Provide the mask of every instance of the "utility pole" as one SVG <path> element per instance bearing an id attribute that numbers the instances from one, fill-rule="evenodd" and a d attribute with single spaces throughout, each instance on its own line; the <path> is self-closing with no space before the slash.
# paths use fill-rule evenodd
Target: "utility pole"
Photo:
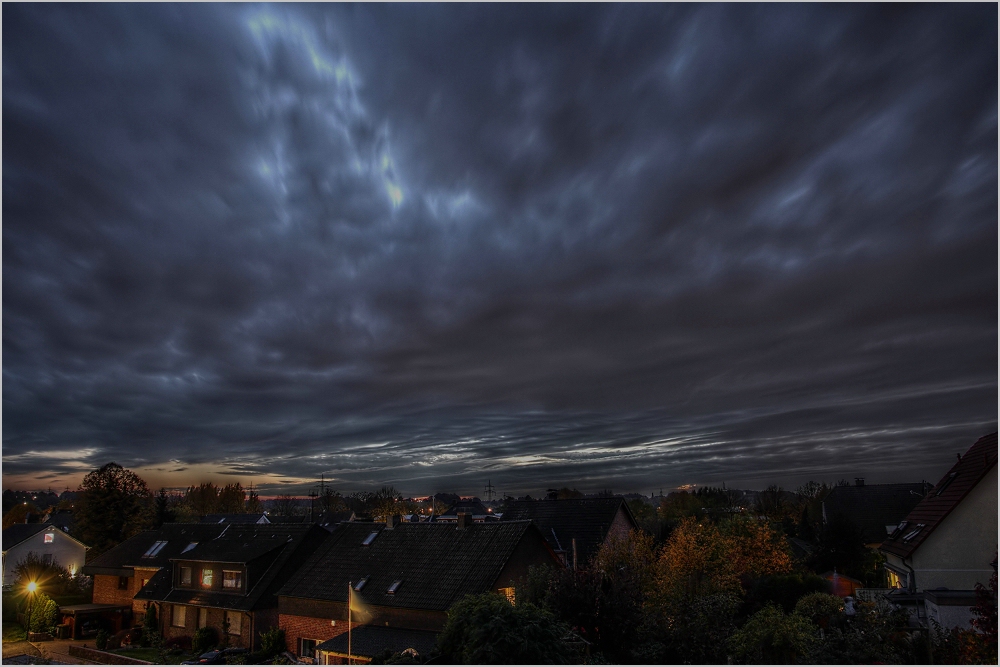
<path id="1" fill-rule="evenodd" d="M 495 499 L 495 488 L 489 479 L 485 488 L 485 496 L 487 500 L 491 500 Z"/>

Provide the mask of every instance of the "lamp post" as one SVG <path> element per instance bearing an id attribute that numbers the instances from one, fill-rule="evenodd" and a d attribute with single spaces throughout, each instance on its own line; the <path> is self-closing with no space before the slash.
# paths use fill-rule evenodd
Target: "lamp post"
<path id="1" fill-rule="evenodd" d="M 26 629 L 29 634 L 31 631 L 31 614 L 33 606 L 33 601 L 35 593 L 37 589 L 37 583 L 34 581 L 30 581 L 26 587 L 29 597 L 29 602 L 26 621 L 27 628 Z"/>

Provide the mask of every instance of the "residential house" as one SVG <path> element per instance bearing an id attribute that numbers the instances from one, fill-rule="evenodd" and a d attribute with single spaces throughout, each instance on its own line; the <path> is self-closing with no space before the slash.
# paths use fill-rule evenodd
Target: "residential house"
<path id="1" fill-rule="evenodd" d="M 228 633 L 230 645 L 255 650 L 260 649 L 260 635 L 278 624 L 277 591 L 330 533 L 315 524 L 264 525 L 250 524 L 224 524 L 223 531 L 204 540 L 193 540 L 169 557 L 169 566 L 162 569 L 135 595 L 135 602 L 154 604 L 158 607 L 161 632 L 166 639 L 193 635 L 198 628 L 213 627 L 221 636 Z"/>
<path id="2" fill-rule="evenodd" d="M 974 587 L 978 583 L 988 583 L 997 553 L 997 433 L 979 439 L 902 521 L 892 535 L 883 542 L 880 549 L 885 555 L 890 584 L 895 590 L 890 593 L 889 599 L 909 606 L 915 615 L 932 619 L 946 627 L 967 626 L 971 615 L 969 609 L 975 601 Z"/>
<path id="3" fill-rule="evenodd" d="M 492 510 L 488 508 L 478 499 L 462 500 L 454 504 L 443 513 L 434 517 L 434 521 L 445 522 L 455 522 L 459 513 L 463 513 L 470 514 L 475 523 L 481 523 L 487 521 L 499 520 L 493 514 Z"/>
<path id="4" fill-rule="evenodd" d="M 74 576 L 84 565 L 88 547 L 55 525 L 38 523 L 34 524 L 13 524 L 2 532 L 2 583 L 5 588 L 14 584 L 16 566 L 33 552 L 45 563 L 55 563 L 69 571 Z"/>
<path id="5" fill-rule="evenodd" d="M 531 520 L 536 524 L 555 553 L 559 555 L 564 564 L 575 569 L 586 566 L 604 543 L 615 537 L 622 538 L 638 526 L 624 499 L 619 497 L 608 498 L 554 499 L 508 502 L 502 516 L 503 521 Z"/>
<path id="6" fill-rule="evenodd" d="M 366 662 L 387 649 L 399 651 L 410 647 L 422 655 L 433 645 L 435 635 L 443 628 L 449 607 L 466 595 L 494 591 L 502 593 L 515 603 L 518 584 L 526 578 L 530 566 L 548 564 L 558 568 L 561 564 L 534 524 L 528 521 L 473 522 L 471 516 L 461 512 L 454 523 L 404 523 L 394 516 L 385 523 L 341 523 L 279 592 L 279 624 L 285 630 L 288 649 L 305 659 L 315 659 L 324 664 L 339 664 L 347 658 L 345 633 L 348 629 L 348 603 L 349 587 L 372 611 L 372 618 L 351 617 L 352 639 L 359 638 L 352 650 L 354 661 Z"/>
<path id="7" fill-rule="evenodd" d="M 876 548 L 889 536 L 931 488 L 930 483 L 865 484 L 864 478 L 856 478 L 853 486 L 846 485 L 834 487 L 822 502 L 822 520 L 825 525 L 839 518 L 848 520 L 856 525 L 861 531 L 864 541 L 869 547 Z"/>
<path id="8" fill-rule="evenodd" d="M 156 530 L 143 531 L 93 559 L 82 568 L 82 573 L 93 577 L 93 607 L 88 607 L 86 612 L 90 618 L 104 616 L 107 623 L 116 628 L 127 627 L 134 621 L 138 622 L 146 607 L 146 600 L 135 600 L 136 594 L 161 570 L 170 566 L 170 558 L 177 555 L 191 543 L 211 540 L 228 527 L 209 524 L 167 524 Z M 79 638 L 93 626 L 95 631 L 100 621 L 88 618 L 88 627 L 85 631 L 80 623 L 74 623 L 74 636 Z"/>

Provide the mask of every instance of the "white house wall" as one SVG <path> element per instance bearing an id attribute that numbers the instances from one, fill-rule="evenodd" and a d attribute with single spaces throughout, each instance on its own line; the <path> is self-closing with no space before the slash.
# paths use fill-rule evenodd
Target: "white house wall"
<path id="1" fill-rule="evenodd" d="M 26 557 L 29 552 L 33 552 L 41 558 L 50 553 L 54 560 L 61 566 L 68 569 L 73 573 L 78 572 L 85 563 L 86 548 L 63 531 L 55 527 L 50 527 L 34 535 L 4 552 L 3 567 L 3 585 L 13 585 L 16 565 Z M 45 535 L 51 535 L 53 540 L 49 543 L 45 543 Z"/>
<path id="2" fill-rule="evenodd" d="M 972 590 L 976 583 L 987 584 L 993 571 L 990 564 L 997 555 L 998 535 L 998 500 L 997 469 L 995 465 L 966 497 L 935 529 L 914 553 L 910 561 L 916 576 L 917 589 L 928 590 L 942 587 L 954 590 Z"/>

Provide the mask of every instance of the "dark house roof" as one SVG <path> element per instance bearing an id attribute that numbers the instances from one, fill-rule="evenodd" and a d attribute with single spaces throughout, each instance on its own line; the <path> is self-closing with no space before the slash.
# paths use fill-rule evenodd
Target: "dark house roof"
<path id="1" fill-rule="evenodd" d="M 2 549 L 5 551 L 23 542 L 38 533 L 49 527 L 47 524 L 34 523 L 36 524 L 14 524 L 10 526 L 2 531 Z"/>
<path id="2" fill-rule="evenodd" d="M 249 514 L 241 513 L 239 514 L 208 514 L 200 518 L 201 523 L 220 524 L 218 523 L 239 524 L 247 524 L 270 523 L 263 513 Z"/>
<path id="3" fill-rule="evenodd" d="M 457 516 L 459 512 L 472 514 L 474 516 L 484 516 L 490 513 L 480 500 L 470 500 L 468 501 L 461 501 L 452 505 L 449 509 L 444 512 L 441 516 Z"/>
<path id="4" fill-rule="evenodd" d="M 861 529 L 866 543 L 883 542 L 888 536 L 886 526 L 897 526 L 932 487 L 928 482 L 911 483 L 840 486 L 834 487 L 823 501 L 825 515 L 828 521 L 833 521 L 838 516 L 849 520 Z"/>
<path id="5" fill-rule="evenodd" d="M 45 523 L 49 525 L 57 526 L 65 532 L 71 532 L 75 524 L 73 512 L 67 511 L 57 511 L 51 513 Z"/>
<path id="6" fill-rule="evenodd" d="M 623 498 L 584 498 L 551 500 L 513 501 L 508 504 L 502 516 L 503 521 L 530 519 L 537 525 L 553 550 L 566 552 L 568 562 L 572 557 L 572 539 L 576 540 L 578 565 L 583 566 L 594 556 L 607 537 L 607 533 L 619 510 L 623 510 L 633 529 L 638 527 Z"/>
<path id="7" fill-rule="evenodd" d="M 162 568 L 168 566 L 170 559 L 178 555 L 193 542 L 201 543 L 213 539 L 222 533 L 228 527 L 210 524 L 172 524 L 168 523 L 156 530 L 145 531 L 125 541 L 86 564 L 81 571 L 88 575 L 107 575 L 132 576 L 134 567 L 147 568 Z M 157 542 L 167 542 L 154 554 L 146 555 Z"/>
<path id="8" fill-rule="evenodd" d="M 427 657 L 436 645 L 437 633 L 413 630 L 366 625 L 362 625 L 352 630 L 350 653 L 353 656 L 374 657 L 389 649 L 395 654 L 411 648 L 415 650 L 420 657 Z M 348 655 L 348 633 L 343 633 L 316 646 L 315 650 Z"/>
<path id="9" fill-rule="evenodd" d="M 166 567 L 155 575 L 134 597 L 138 600 L 162 601 L 189 605 L 241 610 L 275 607 L 277 603 L 276 592 L 315 549 L 329 533 L 316 525 L 269 525 L 238 524 L 228 526 L 224 532 L 213 539 L 199 544 L 189 551 L 171 557 L 170 561 L 197 561 L 243 563 L 248 565 L 248 583 L 250 590 L 246 595 L 191 589 L 173 588 L 172 567 Z"/>
<path id="10" fill-rule="evenodd" d="M 979 439 L 905 518 L 905 525 L 901 524 L 899 529 L 880 546 L 882 550 L 903 558 L 909 557 L 935 529 L 990 471 L 996 468 L 998 453 L 996 432 Z"/>
<path id="11" fill-rule="evenodd" d="M 349 584 L 368 578 L 358 594 L 366 603 L 379 606 L 444 611 L 464 595 L 488 591 L 522 539 L 538 538 L 537 529 L 529 521 L 471 524 L 462 529 L 453 524 L 423 523 L 401 523 L 390 529 L 379 523 L 342 523 L 326 540 L 280 591 L 279 596 L 347 602 Z M 394 593 L 387 592 L 395 581 L 402 581 Z M 374 534 L 369 544 L 362 543 Z"/>

